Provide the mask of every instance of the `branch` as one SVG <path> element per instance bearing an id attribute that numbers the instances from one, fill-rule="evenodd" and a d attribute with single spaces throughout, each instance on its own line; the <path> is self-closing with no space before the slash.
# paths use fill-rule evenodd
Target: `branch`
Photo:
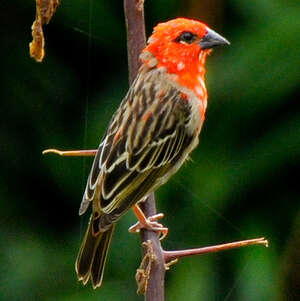
<path id="1" fill-rule="evenodd" d="M 134 80 L 139 70 L 140 64 L 139 56 L 146 44 L 145 28 L 144 17 L 144 5 L 143 0 L 124 0 L 124 6 L 125 18 L 127 33 L 127 50 L 128 56 L 129 78 L 130 85 Z"/>
<path id="2" fill-rule="evenodd" d="M 145 247 L 144 250 L 144 255 L 148 253 L 147 247 L 150 240 L 152 249 L 151 252 L 155 260 L 151 264 L 149 279 L 145 288 L 145 300 L 154 301 L 164 301 L 164 287 L 165 269 L 166 271 L 165 264 L 164 253 L 160 242 L 158 234 L 155 232 L 144 229 L 141 233 L 142 240 Z M 152 193 L 145 202 L 140 205 L 141 209 L 143 210 L 147 217 L 155 215 L 157 213 L 156 209 L 155 198 L 154 193 Z"/>
<path id="3" fill-rule="evenodd" d="M 245 240 L 217 245 L 213 246 L 198 248 L 182 250 L 174 251 L 163 251 L 164 257 L 165 262 L 167 263 L 178 259 L 182 257 L 186 257 L 195 255 L 199 255 L 218 252 L 231 249 L 243 247 L 258 244 L 263 245 L 268 248 L 268 240 L 267 240 L 263 237 L 261 238 L 260 238 Z"/>
<path id="4" fill-rule="evenodd" d="M 96 155 L 98 150 L 97 149 L 91 150 L 72 150 L 64 151 L 56 149 L 47 149 L 42 152 L 43 156 L 45 154 L 51 154 L 49 153 L 56 154 L 62 156 L 77 156 L 75 157 L 82 156 L 94 156 Z"/>
<path id="5" fill-rule="evenodd" d="M 146 43 L 144 17 L 144 0 L 124 0 L 124 8 L 127 33 L 127 48 L 128 54 L 129 74 L 130 84 L 132 83 L 137 74 L 140 65 L 139 56 Z M 150 268 L 145 291 L 145 300 L 158 301 L 164 301 L 164 287 L 165 263 L 163 254 L 158 234 L 152 231 L 146 230 L 141 230 L 141 237 L 144 244 L 151 240 L 153 261 L 150 261 Z M 145 212 L 146 217 L 154 215 L 157 213 L 156 209 L 154 192 L 148 198 L 141 206 L 141 209 Z M 146 252 L 144 251 L 144 257 Z"/>

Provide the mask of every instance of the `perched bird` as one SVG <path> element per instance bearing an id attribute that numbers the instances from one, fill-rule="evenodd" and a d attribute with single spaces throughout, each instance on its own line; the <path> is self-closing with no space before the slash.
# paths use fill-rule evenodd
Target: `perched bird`
<path id="1" fill-rule="evenodd" d="M 92 214 L 76 262 L 76 271 L 79 279 L 85 284 L 90 280 L 95 289 L 101 285 L 109 247 L 116 223 L 130 208 L 134 208 L 141 223 L 132 227 L 132 231 L 138 231 L 141 226 L 166 233 L 166 229 L 156 222 L 160 215 L 147 219 L 143 215 L 136 204 L 167 181 L 181 166 L 198 143 L 198 137 L 204 121 L 207 102 L 207 92 L 204 79 L 205 73 L 205 61 L 212 48 L 219 45 L 229 44 L 229 42 L 200 21 L 183 18 L 178 18 L 157 25 L 149 39 L 145 48 L 140 55 L 141 65 L 137 76 L 119 107 L 113 116 L 99 146 L 89 177 L 79 212 L 80 216 L 85 213 L 90 203 L 92 203 Z"/>

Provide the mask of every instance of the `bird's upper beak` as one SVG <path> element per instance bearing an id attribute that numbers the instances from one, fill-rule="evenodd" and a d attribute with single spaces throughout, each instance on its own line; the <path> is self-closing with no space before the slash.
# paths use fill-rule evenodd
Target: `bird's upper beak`
<path id="1" fill-rule="evenodd" d="M 201 49 L 208 49 L 212 48 L 216 46 L 225 45 L 230 45 L 230 42 L 226 39 L 211 29 L 209 28 L 207 28 L 207 32 L 205 36 L 199 41 L 199 45 L 201 46 Z"/>

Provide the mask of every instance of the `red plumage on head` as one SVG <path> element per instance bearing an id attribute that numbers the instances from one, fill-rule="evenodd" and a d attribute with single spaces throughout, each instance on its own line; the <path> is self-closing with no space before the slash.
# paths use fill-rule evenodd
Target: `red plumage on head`
<path id="1" fill-rule="evenodd" d="M 165 68 L 167 73 L 170 74 L 177 75 L 177 83 L 192 90 L 204 101 L 206 101 L 206 88 L 200 83 L 204 82 L 205 66 L 206 57 L 211 51 L 211 49 L 206 49 L 202 50 L 199 42 L 207 33 L 208 26 L 200 21 L 184 18 L 178 18 L 170 21 L 158 24 L 154 29 L 152 34 L 148 40 L 148 44 L 142 53 L 150 52 L 157 59 L 157 67 L 161 67 Z M 185 31 L 193 34 L 195 38 L 192 44 L 186 43 L 178 41 L 178 39 Z"/>
<path id="2" fill-rule="evenodd" d="M 144 52 L 148 51 L 155 56 L 158 61 L 160 66 L 166 67 L 169 73 L 177 73 L 183 71 L 190 71 L 199 60 L 199 55 L 201 48 L 197 41 L 200 41 L 204 37 L 207 32 L 207 26 L 203 23 L 199 21 L 183 18 L 179 18 L 166 22 L 160 23 L 155 27 L 153 33 L 149 39 L 147 47 L 144 50 Z M 190 32 L 194 34 L 196 39 L 194 43 L 190 44 L 186 44 L 175 41 L 183 32 Z"/>

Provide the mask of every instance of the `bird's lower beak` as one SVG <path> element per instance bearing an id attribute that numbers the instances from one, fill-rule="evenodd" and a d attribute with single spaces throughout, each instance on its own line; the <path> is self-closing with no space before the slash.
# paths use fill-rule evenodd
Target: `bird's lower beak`
<path id="1" fill-rule="evenodd" d="M 230 45 L 230 42 L 226 39 L 211 29 L 207 28 L 207 32 L 205 36 L 199 41 L 199 45 L 201 46 L 201 49 L 209 49 L 217 46 L 224 45 Z"/>

